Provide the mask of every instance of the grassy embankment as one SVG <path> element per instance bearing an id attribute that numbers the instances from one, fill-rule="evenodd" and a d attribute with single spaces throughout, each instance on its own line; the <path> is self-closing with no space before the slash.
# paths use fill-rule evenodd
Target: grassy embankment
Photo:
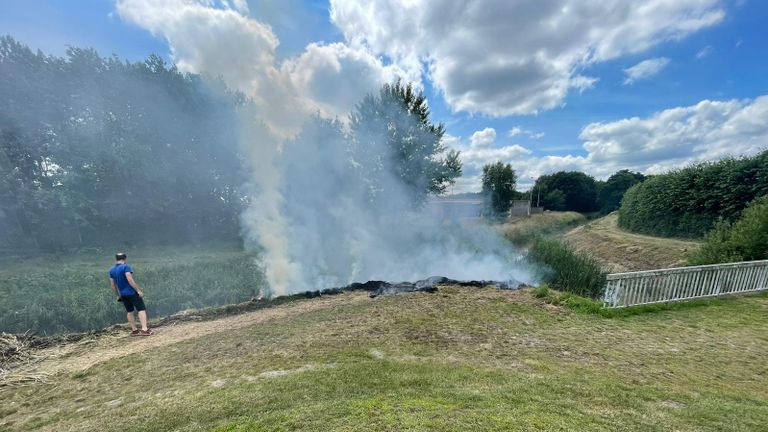
<path id="1" fill-rule="evenodd" d="M 20 333 L 28 330 L 49 334 L 64 332 L 100 329 L 111 324 L 125 322 L 125 312 L 109 288 L 107 271 L 114 261 L 111 252 L 91 252 L 64 256 L 17 260 L 4 259 L 0 273 L 0 331 Z M 181 248 L 161 248 L 127 251 L 137 281 L 144 291 L 151 316 L 170 314 L 181 310 L 241 302 L 257 295 L 264 285 L 262 272 L 253 257 L 235 248 L 218 247 L 214 249 Z"/>
<path id="2" fill-rule="evenodd" d="M 516 292 L 445 287 L 435 294 L 419 293 L 372 299 L 359 292 L 293 303 L 212 322 L 187 323 L 161 329 L 153 338 L 99 338 L 79 352 L 46 361 L 60 370 L 45 384 L 0 390 L 0 430 L 88 430 L 111 431 L 168 430 L 264 431 L 269 430 L 395 430 L 482 431 L 511 430 L 584 431 L 680 431 L 759 430 L 768 424 L 768 333 L 768 298 L 764 296 L 713 301 L 707 306 L 609 319 L 592 314 L 575 314 L 535 299 L 528 291 Z"/>
<path id="3" fill-rule="evenodd" d="M 697 241 L 665 238 L 630 233 L 618 227 L 616 212 L 604 217 L 591 221 L 568 232 L 563 236 L 564 240 L 571 245 L 578 251 L 584 251 L 589 253 L 600 261 L 608 272 L 620 272 L 646 270 L 682 266 L 686 263 L 689 253 L 699 247 L 701 243 Z"/>
<path id="4" fill-rule="evenodd" d="M 500 229 L 504 236 L 518 246 L 529 246 L 537 236 L 557 236 L 575 227 L 583 224 L 587 222 L 587 218 L 582 214 L 575 212 L 547 212 L 527 217 L 512 218 L 506 223 L 501 225 Z"/>

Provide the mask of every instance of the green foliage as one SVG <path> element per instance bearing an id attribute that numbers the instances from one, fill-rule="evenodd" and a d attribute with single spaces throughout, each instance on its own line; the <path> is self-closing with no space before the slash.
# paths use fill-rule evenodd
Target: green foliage
<path id="1" fill-rule="evenodd" d="M 602 269 L 599 262 L 592 256 L 583 252 L 576 252 L 569 246 L 558 240 L 539 237 L 534 242 L 529 252 L 529 259 L 543 267 L 541 277 L 547 284 L 556 289 L 596 299 L 601 298 L 604 290 L 606 273 Z"/>
<path id="2" fill-rule="evenodd" d="M 20 266 L 0 272 L 0 331 L 19 333 L 27 331 L 49 334 L 100 329 L 112 324 L 125 322 L 125 309 L 116 300 L 108 282 L 109 261 L 65 264 L 52 261 L 38 266 Z M 255 257 L 239 252 L 228 252 L 184 256 L 177 258 L 131 263 L 138 283 L 145 293 L 150 318 L 174 313 L 182 310 L 242 302 L 259 294 L 265 285 L 261 268 L 256 264 Z"/>
<path id="3" fill-rule="evenodd" d="M 753 201 L 743 212 L 741 219 L 733 223 L 721 221 L 707 234 L 701 247 L 693 252 L 689 260 L 689 265 L 697 265 L 768 259 L 768 196 L 763 196 Z"/>
<path id="4" fill-rule="evenodd" d="M 516 193 L 515 189 L 516 187 L 517 176 L 510 164 L 505 164 L 500 161 L 493 164 L 488 164 L 483 167 L 482 182 L 482 192 L 485 203 L 485 212 L 494 217 L 505 216 L 509 210 L 511 205 L 511 201 L 515 199 Z"/>
<path id="5" fill-rule="evenodd" d="M 387 189 L 387 182 L 383 176 L 392 174 L 404 184 L 415 203 L 422 203 L 428 194 L 442 194 L 462 174 L 458 151 L 452 150 L 445 153 L 446 149 L 441 140 L 446 130 L 443 124 L 434 124 L 429 119 L 430 114 L 425 96 L 420 92 L 414 90 L 411 84 L 403 85 L 399 80 L 392 84 L 384 84 L 377 95 L 367 95 L 350 116 L 351 131 L 354 140 L 353 153 L 354 159 L 360 166 L 375 198 L 376 191 Z"/>
<path id="6" fill-rule="evenodd" d="M 637 172 L 632 172 L 625 169 L 617 172 L 610 176 L 605 183 L 601 184 L 599 188 L 598 199 L 598 203 L 601 213 L 606 214 L 619 209 L 624 193 L 632 186 L 643 181 L 646 177 L 642 174 Z"/>
<path id="7" fill-rule="evenodd" d="M 541 285 L 533 289 L 533 296 L 537 298 L 548 298 L 550 295 L 550 289 L 548 285 L 544 284 Z"/>
<path id="8" fill-rule="evenodd" d="M 597 183 L 594 178 L 581 172 L 574 171 L 570 172 L 561 171 L 556 173 L 539 177 L 533 187 L 541 194 L 541 205 L 549 210 L 564 211 L 590 212 L 598 210 L 597 197 Z"/>
<path id="9" fill-rule="evenodd" d="M 205 81 L 194 75 L 183 74 L 155 55 L 133 65 L 114 58 L 102 58 L 92 49 L 69 48 L 64 58 L 35 53 L 8 36 L 0 38 L 0 137 L 0 250 L 52 251 L 109 243 L 127 245 L 145 242 L 164 243 L 238 238 L 238 219 L 245 197 L 237 191 L 245 179 L 238 141 L 238 110 L 246 103 L 241 95 L 229 91 L 219 81 Z"/>
<path id="10" fill-rule="evenodd" d="M 633 232 L 668 237 L 700 238 L 713 228 L 719 220 L 732 223 L 736 220 L 749 202 L 756 198 L 768 194 L 768 150 L 755 156 L 736 159 L 730 158 L 716 162 L 699 164 L 665 174 L 652 177 L 630 188 L 624 196 L 619 213 L 619 226 Z"/>

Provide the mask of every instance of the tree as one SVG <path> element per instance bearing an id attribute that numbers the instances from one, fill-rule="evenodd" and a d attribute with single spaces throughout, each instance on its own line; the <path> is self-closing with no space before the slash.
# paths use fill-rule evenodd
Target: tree
<path id="1" fill-rule="evenodd" d="M 495 217 L 504 215 L 508 212 L 511 205 L 511 201 L 515 198 L 516 190 L 515 192 L 517 176 L 510 164 L 505 164 L 500 161 L 493 164 L 488 164 L 483 167 L 482 184 L 482 191 L 485 204 L 486 212 Z"/>
<path id="2" fill-rule="evenodd" d="M 6 103 L 0 104 L 0 248 L 54 250 L 121 242 L 129 237 L 136 242 L 184 243 L 214 237 L 236 239 L 242 198 L 237 191 L 245 180 L 238 142 L 238 109 L 248 102 L 216 82 L 180 72 L 157 56 L 150 56 L 146 61 L 132 64 L 115 58 L 101 58 L 94 49 L 69 48 L 63 58 L 36 53 L 7 36 L 0 38 L 0 91 Z"/>
<path id="3" fill-rule="evenodd" d="M 607 214 L 618 209 L 620 206 L 622 198 L 627 190 L 634 185 L 645 180 L 646 177 L 642 174 L 624 169 L 617 172 L 610 176 L 604 184 L 599 188 L 598 201 L 601 213 Z"/>
<path id="4" fill-rule="evenodd" d="M 364 170 L 373 198 L 389 187 L 387 179 L 392 176 L 400 182 L 416 204 L 423 203 L 428 194 L 443 194 L 462 172 L 458 151 L 452 150 L 447 152 L 442 140 L 445 130 L 443 125 L 430 122 L 427 101 L 423 94 L 414 90 L 411 84 L 403 85 L 399 80 L 392 84 L 384 84 L 377 95 L 367 95 L 350 116 L 351 129 L 354 142 L 352 157 Z"/>
<path id="5" fill-rule="evenodd" d="M 545 175 L 538 178 L 534 187 L 541 190 L 542 199 L 541 204 L 546 208 L 552 210 L 567 210 L 581 212 L 591 212 L 597 210 L 597 184 L 594 178 L 581 172 L 574 171 L 570 172 L 561 171 L 550 175 Z"/>

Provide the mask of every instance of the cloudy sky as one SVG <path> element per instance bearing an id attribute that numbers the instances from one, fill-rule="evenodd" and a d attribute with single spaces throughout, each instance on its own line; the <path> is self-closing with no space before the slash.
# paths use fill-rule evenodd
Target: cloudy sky
<path id="1" fill-rule="evenodd" d="M 67 46 L 94 47 L 104 55 L 114 54 L 136 62 L 155 52 L 185 71 L 221 76 L 232 86 L 245 91 L 266 108 L 265 119 L 276 131 L 290 135 L 307 113 L 318 112 L 329 117 L 342 116 L 365 94 L 398 77 L 415 83 L 428 95 L 434 121 L 446 123 L 446 144 L 463 152 L 465 175 L 452 192 L 479 190 L 478 173 L 483 164 L 500 160 L 511 163 L 520 176 L 519 186 L 525 190 L 535 176 L 560 170 L 581 170 L 602 179 L 623 168 L 655 174 L 697 161 L 752 154 L 768 146 L 768 2 L 761 0 L 388 0 L 77 0 L 3 0 L 0 4 L 0 32 L 49 53 L 62 55 Z"/>

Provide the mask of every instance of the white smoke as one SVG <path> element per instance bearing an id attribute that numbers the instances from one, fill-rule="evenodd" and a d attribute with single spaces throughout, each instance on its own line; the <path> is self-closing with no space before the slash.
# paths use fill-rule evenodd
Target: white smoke
<path id="1" fill-rule="evenodd" d="M 260 168 L 269 173 L 270 182 L 259 181 L 259 196 L 243 218 L 265 251 L 269 282 L 275 295 L 346 285 L 355 282 L 371 280 L 401 281 L 422 279 L 437 275 L 455 279 L 518 280 L 531 283 L 531 276 L 520 261 L 518 253 L 492 228 L 479 224 L 469 225 L 437 217 L 426 207 L 414 208 L 411 193 L 385 165 L 354 159 L 362 156 L 352 148 L 357 144 L 352 137 L 339 134 L 339 124 L 316 118 L 309 121 L 295 139 L 287 140 L 278 155 L 259 155 Z M 362 154 L 377 161 L 385 161 L 392 157 L 385 138 L 372 140 Z M 263 166 L 268 159 L 272 166 Z"/>
<path id="2" fill-rule="evenodd" d="M 516 252 L 495 232 L 482 226 L 440 225 L 423 210 L 414 210 L 408 189 L 383 165 L 391 150 L 381 144 L 362 153 L 354 151 L 354 139 L 334 132 L 340 127 L 312 117 L 313 113 L 326 118 L 345 115 L 367 93 L 376 92 L 379 86 L 400 76 L 408 78 L 403 70 L 391 65 L 387 66 L 365 51 L 339 43 L 328 45 L 311 43 L 301 55 L 278 62 L 275 50 L 279 42 L 269 26 L 248 16 L 248 8 L 221 7 L 222 3 L 200 0 L 116 0 L 117 12 L 123 18 L 167 40 L 174 61 L 181 70 L 222 77 L 228 85 L 245 92 L 256 104 L 258 112 L 244 112 L 242 142 L 249 155 L 254 179 L 247 187 L 252 199 L 241 218 L 247 244 L 259 246 L 266 274 L 273 296 L 370 280 L 412 280 L 437 275 L 459 279 L 530 280 L 530 276 L 515 263 Z M 373 143 L 387 141 L 373 138 Z"/>

